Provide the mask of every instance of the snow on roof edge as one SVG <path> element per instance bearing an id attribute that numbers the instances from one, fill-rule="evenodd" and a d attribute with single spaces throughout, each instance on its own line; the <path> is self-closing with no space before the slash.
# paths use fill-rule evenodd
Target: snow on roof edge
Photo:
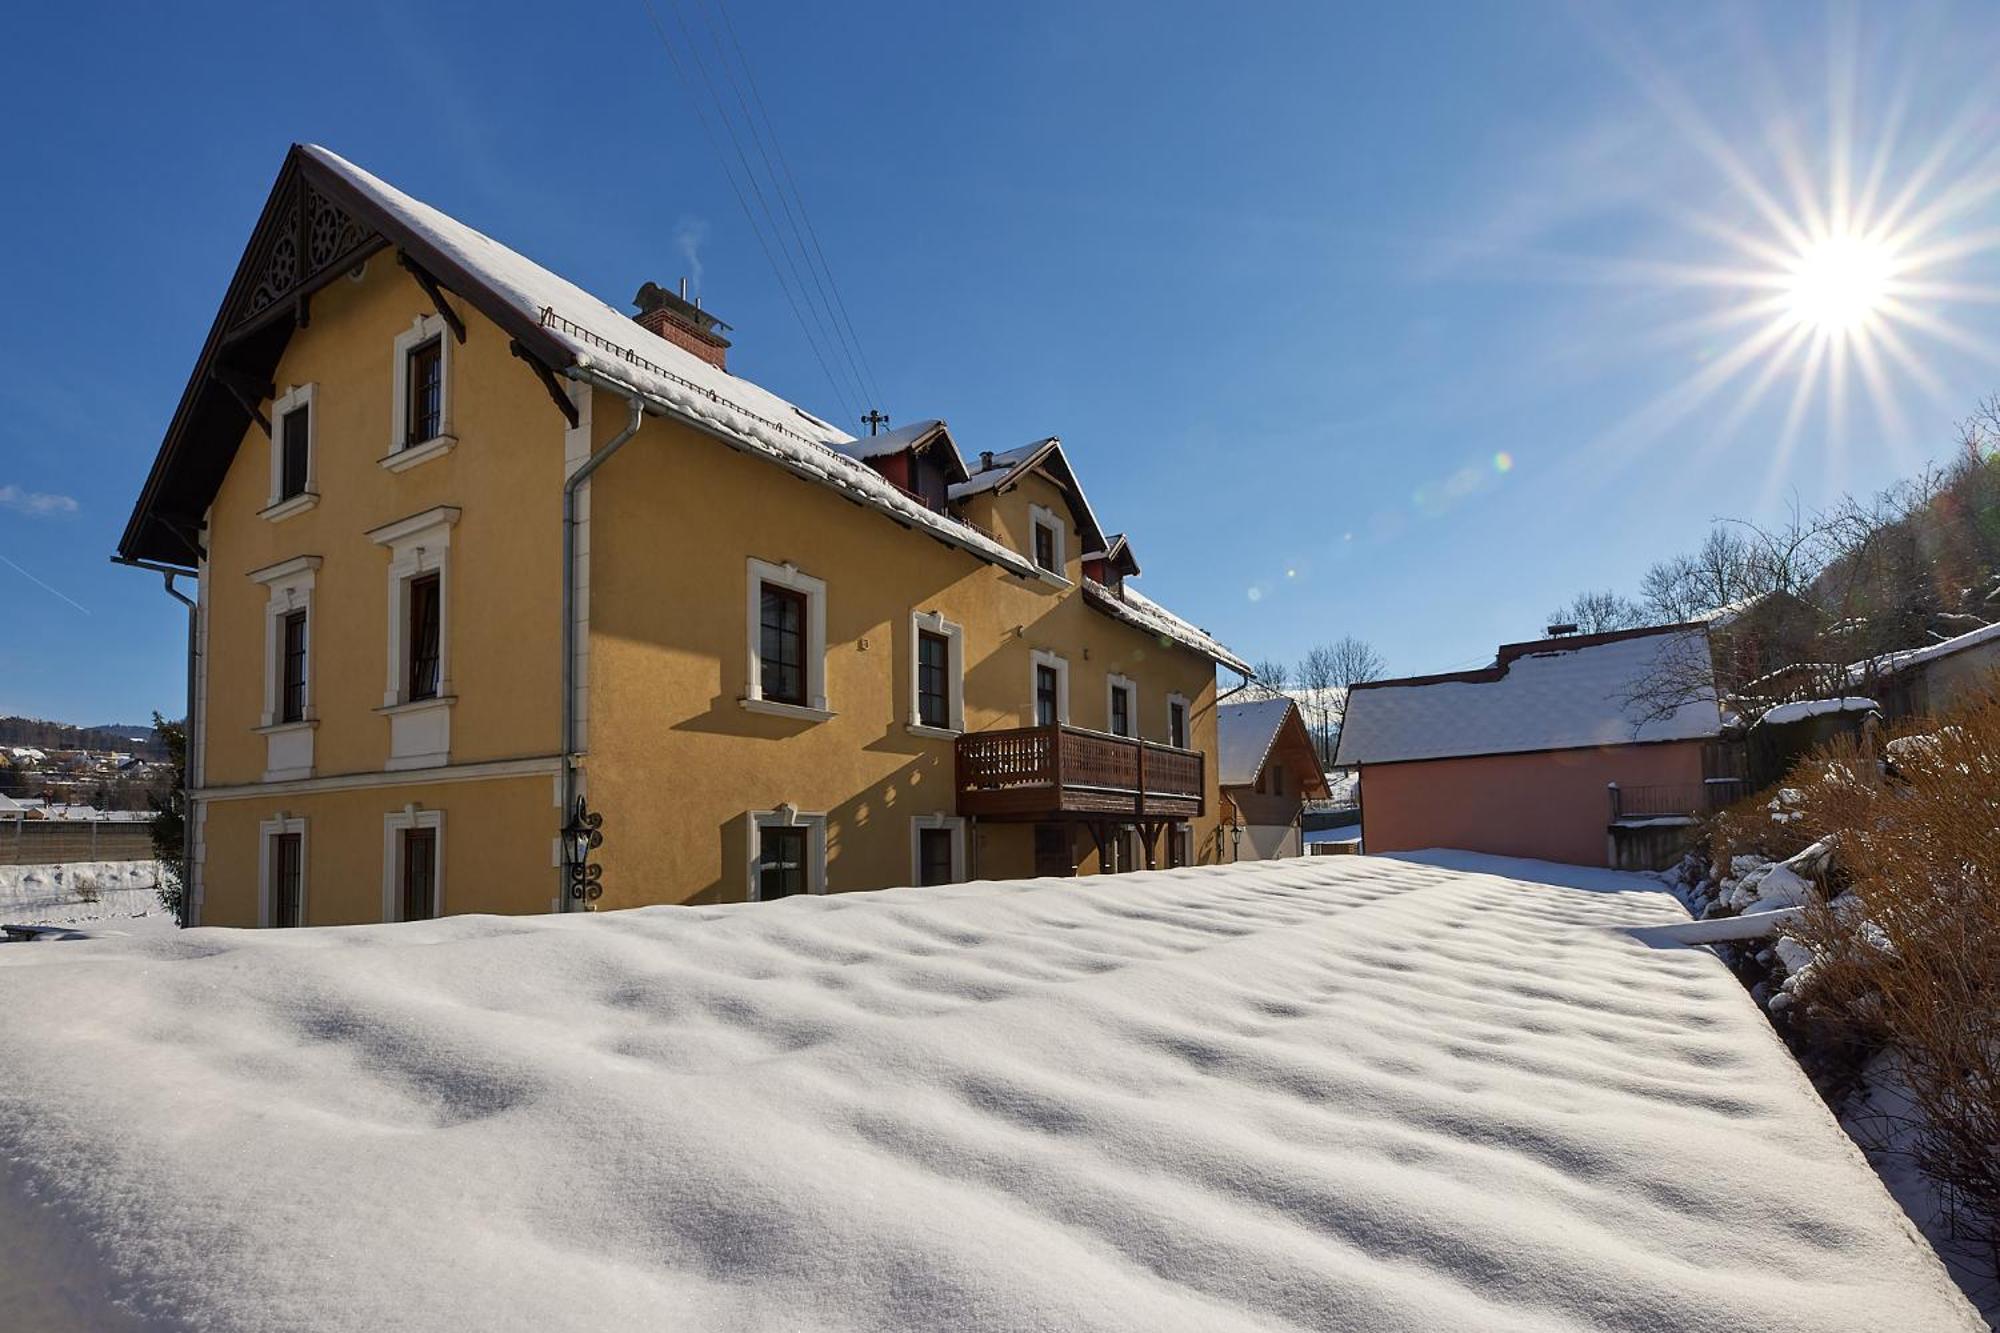
<path id="1" fill-rule="evenodd" d="M 1122 596 L 1087 580 L 1082 585 L 1087 599 L 1108 613 L 1135 626 L 1166 637 L 1246 677 L 1252 674 L 1247 663 L 1203 630 L 1149 599 L 1128 584 L 1124 587 Z"/>

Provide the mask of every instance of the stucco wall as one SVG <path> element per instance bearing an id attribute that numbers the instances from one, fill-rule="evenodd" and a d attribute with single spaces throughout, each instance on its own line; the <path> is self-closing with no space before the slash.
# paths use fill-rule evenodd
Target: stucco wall
<path id="1" fill-rule="evenodd" d="M 1070 525 L 1066 588 L 1013 576 L 678 424 L 652 419 L 590 485 L 587 792 L 605 819 L 605 906 L 743 898 L 747 884 L 747 812 L 786 803 L 828 816 L 829 885 L 833 890 L 909 883 L 912 815 L 951 812 L 952 742 L 909 733 L 913 610 L 936 610 L 965 628 L 966 723 L 972 730 L 1030 723 L 1032 649 L 1053 649 L 1069 660 L 1071 722 L 1105 728 L 1109 672 L 1137 680 L 1140 734 L 1165 740 L 1169 692 L 1188 697 L 1193 745 L 1215 752 L 1214 669 L 1210 661 L 1091 611 L 1077 590 L 1082 542 Z M 548 849 L 561 820 L 548 778 L 459 780 L 327 791 L 328 781 L 384 772 L 391 723 L 380 711 L 388 679 L 389 553 L 367 531 L 443 504 L 458 508 L 445 570 L 451 766 L 548 761 L 559 753 L 560 508 L 566 422 L 499 330 L 461 301 L 469 339 L 449 346 L 451 452 L 396 473 L 380 466 L 392 439 L 395 338 L 432 307 L 391 256 L 376 255 L 358 281 L 338 280 L 314 297 L 311 325 L 294 332 L 273 378 L 277 392 L 313 383 L 316 506 L 274 523 L 261 516 L 272 491 L 270 440 L 250 426 L 210 509 L 206 741 L 201 851 L 206 923 L 256 922 L 258 824 L 278 811 L 308 819 L 308 918 L 314 923 L 381 919 L 381 816 L 412 801 L 447 812 L 446 911 L 547 911 L 554 885 Z M 748 557 L 791 563 L 828 584 L 827 685 L 835 718 L 811 723 L 746 712 Z M 249 573 L 303 555 L 318 556 L 308 645 L 313 771 L 306 789 L 240 796 L 264 777 L 265 588 Z M 1030 551 L 1029 504 L 1068 513 L 1056 486 L 1034 477 L 1017 489 L 976 499 L 972 518 L 1018 550 Z M 986 877 L 1032 873 L 1032 829 L 989 825 L 975 836 L 969 868 Z M 626 423 L 625 404 L 601 393 L 591 405 L 591 435 L 599 446 Z M 1213 765 L 1197 854 L 1216 859 Z M 1095 868 L 1087 838 L 1079 838 L 1081 869 Z"/>
<path id="2" fill-rule="evenodd" d="M 448 571 L 452 760 L 461 763 L 556 753 L 559 652 L 552 632 L 560 617 L 560 495 L 565 420 L 523 362 L 509 355 L 506 334 L 464 306 L 469 340 L 450 348 L 449 380 L 456 449 L 399 473 L 378 463 L 391 449 L 394 339 L 431 308 L 421 288 L 384 253 L 369 260 L 362 281 L 337 280 L 314 297 L 312 324 L 293 333 L 273 379 L 277 390 L 313 382 L 318 505 L 274 524 L 258 516 L 270 498 L 270 443 L 261 430 L 250 425 L 211 508 L 208 550 L 209 681 L 205 786 L 259 782 L 265 769 L 266 740 L 257 732 L 264 700 L 264 619 L 268 590 L 248 573 L 300 555 L 319 555 L 309 645 L 316 776 L 381 771 L 389 755 L 389 720 L 378 713 L 388 679 L 389 551 L 365 535 L 378 526 L 445 504 L 463 511 L 451 534 Z"/>
<path id="3" fill-rule="evenodd" d="M 1640 785 L 1700 784 L 1703 778 L 1701 741 L 1690 741 L 1385 764 L 1363 765 L 1361 781 L 1364 843 L 1370 854 L 1441 847 L 1597 866 L 1608 863 L 1609 784 Z"/>
<path id="4" fill-rule="evenodd" d="M 1106 729 L 1110 673 L 1137 681 L 1139 734 L 1164 741 L 1170 692 L 1189 698 L 1193 745 L 1213 755 L 1215 674 L 1212 662 L 1090 610 L 1077 591 L 1080 545 L 1072 528 L 1067 551 L 1068 589 L 1013 576 L 674 423 L 651 419 L 592 482 L 589 794 L 605 818 L 605 905 L 741 899 L 748 885 L 748 812 L 786 804 L 828 817 L 828 885 L 834 890 L 904 884 L 911 880 L 911 817 L 952 811 L 953 744 L 910 733 L 914 611 L 936 611 L 965 629 L 965 722 L 970 731 L 1032 724 L 1032 650 L 1055 650 L 1068 660 L 1071 723 Z M 746 622 L 751 558 L 795 566 L 827 584 L 826 693 L 834 718 L 820 721 L 761 715 L 742 708 L 750 668 Z M 1034 477 L 1017 489 L 982 501 L 971 516 L 1017 549 L 1028 549 L 1031 503 L 1068 513 L 1055 486 Z M 975 840 L 973 873 L 989 878 L 1033 873 L 1031 830 L 988 823 Z M 1199 859 L 1215 860 L 1216 791 L 1211 761 L 1206 815 L 1196 829 Z M 599 398 L 596 431 L 606 438 L 623 417 Z M 1084 836 L 1082 869 L 1096 868 Z"/>
<path id="5" fill-rule="evenodd" d="M 203 898 L 198 925 L 258 925 L 260 825 L 281 815 L 305 819 L 307 925 L 371 923 L 383 921 L 385 818 L 412 804 L 444 813 L 441 875 L 443 912 L 536 913 L 551 911 L 556 889 L 552 836 L 556 827 L 554 770 L 546 774 L 477 781 L 442 782 L 207 801 L 205 805 Z"/>

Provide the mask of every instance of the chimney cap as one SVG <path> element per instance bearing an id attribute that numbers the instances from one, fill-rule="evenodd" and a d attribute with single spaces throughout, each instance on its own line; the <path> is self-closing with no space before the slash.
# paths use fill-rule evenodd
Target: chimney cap
<path id="1" fill-rule="evenodd" d="M 1563 622 L 1546 625 L 1546 634 L 1552 638 L 1576 635 L 1579 631 L 1579 624 Z"/>
<path id="2" fill-rule="evenodd" d="M 673 292 L 649 280 L 639 289 L 632 302 L 643 315 L 662 310 L 705 333 L 715 334 L 730 330 L 731 326 Z"/>

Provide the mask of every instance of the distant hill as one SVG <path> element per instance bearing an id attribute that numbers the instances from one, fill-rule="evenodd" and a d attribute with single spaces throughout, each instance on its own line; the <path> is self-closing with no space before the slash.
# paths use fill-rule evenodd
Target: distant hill
<path id="1" fill-rule="evenodd" d="M 118 723 L 92 726 L 79 726 L 46 720 L 11 716 L 0 718 L 0 746 L 21 746 L 45 749 L 83 749 L 131 752 L 145 758 L 166 759 L 166 749 L 149 722 L 133 724 Z"/>

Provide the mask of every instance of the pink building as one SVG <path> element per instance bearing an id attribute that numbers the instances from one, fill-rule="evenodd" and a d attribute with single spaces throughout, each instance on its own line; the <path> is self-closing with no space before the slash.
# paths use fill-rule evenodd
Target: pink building
<path id="1" fill-rule="evenodd" d="M 1492 666 L 1470 671 L 1370 682 L 1350 693 L 1334 763 L 1360 770 L 1363 847 L 1369 854 L 1441 847 L 1588 865 L 1644 866 L 1669 860 L 1695 816 L 1734 796 L 1739 788 L 1717 738 L 1721 730 L 1706 636 L 1700 626 L 1680 625 L 1504 644 Z M 1670 682 L 1683 694 L 1661 717 L 1639 698 Z"/>

